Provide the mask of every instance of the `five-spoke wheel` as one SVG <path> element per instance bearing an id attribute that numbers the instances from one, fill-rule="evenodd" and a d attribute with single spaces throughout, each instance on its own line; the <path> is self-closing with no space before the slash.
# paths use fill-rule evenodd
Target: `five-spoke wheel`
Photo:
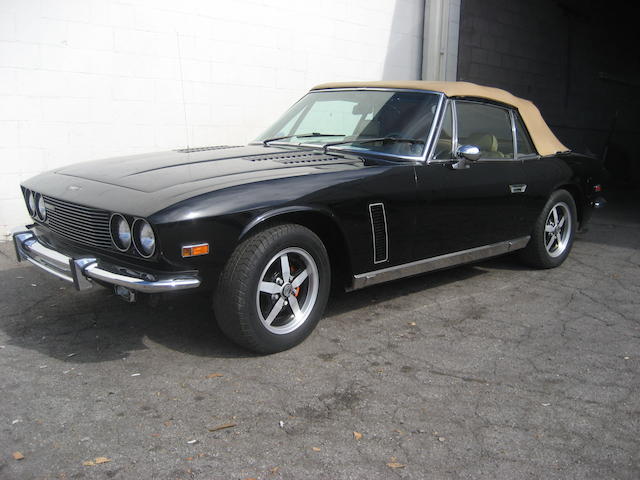
<path id="1" fill-rule="evenodd" d="M 568 204 L 561 202 L 557 202 L 550 210 L 545 223 L 545 247 L 549 255 L 554 258 L 560 256 L 566 249 L 572 232 L 571 215 Z"/>
<path id="2" fill-rule="evenodd" d="M 300 225 L 284 224 L 265 229 L 248 238 L 237 247 L 222 272 L 214 298 L 214 307 L 218 323 L 227 336 L 242 346 L 261 353 L 271 353 L 288 349 L 299 343 L 311 333 L 323 313 L 329 293 L 331 272 L 328 255 L 322 242 L 314 232 Z"/>
<path id="3" fill-rule="evenodd" d="M 560 189 L 556 191 L 551 195 L 534 226 L 530 241 L 526 248 L 521 251 L 521 258 L 529 265 L 540 268 L 551 268 L 559 265 L 566 259 L 572 246 L 577 223 L 577 218 L 575 202 L 572 196 L 568 191 Z"/>
<path id="4" fill-rule="evenodd" d="M 256 305 L 258 314 L 266 329 L 275 334 L 286 334 L 296 329 L 306 320 L 313 309 L 317 298 L 319 286 L 317 266 L 313 258 L 307 251 L 297 247 L 291 247 L 278 252 L 268 263 L 262 273 L 256 297 Z"/>

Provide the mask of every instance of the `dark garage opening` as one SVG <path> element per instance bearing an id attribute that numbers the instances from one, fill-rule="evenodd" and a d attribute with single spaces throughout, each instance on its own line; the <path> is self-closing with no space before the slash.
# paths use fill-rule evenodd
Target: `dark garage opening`
<path id="1" fill-rule="evenodd" d="M 632 197 L 637 196 L 640 179 L 640 167 L 636 153 L 636 144 L 640 131 L 635 118 L 640 108 L 638 90 L 640 86 L 640 55 L 637 48 L 637 29 L 633 24 L 632 3 L 616 1 L 546 0 L 521 1 L 505 0 L 462 0 L 458 64 L 458 79 L 503 88 L 532 101 L 539 107 L 548 123 L 563 143 L 573 150 L 594 155 L 603 159 L 608 173 L 607 184 L 617 190 L 633 191 Z"/>

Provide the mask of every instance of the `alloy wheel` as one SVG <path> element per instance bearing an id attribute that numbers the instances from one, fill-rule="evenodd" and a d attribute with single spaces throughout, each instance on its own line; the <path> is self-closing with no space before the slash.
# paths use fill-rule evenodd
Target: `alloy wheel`
<path id="1" fill-rule="evenodd" d="M 306 250 L 296 247 L 291 247 L 280 251 L 268 262 L 261 275 L 256 294 L 256 306 L 259 317 L 265 328 L 272 333 L 281 335 L 293 332 L 305 322 L 311 313 L 316 302 L 319 289 L 319 279 L 318 268 L 314 259 Z"/>
<path id="2" fill-rule="evenodd" d="M 544 242 L 546 250 L 549 256 L 554 258 L 560 256 L 567 248 L 571 234 L 572 223 L 570 210 L 568 205 L 563 202 L 558 202 L 550 210 L 545 223 L 545 227 Z"/>

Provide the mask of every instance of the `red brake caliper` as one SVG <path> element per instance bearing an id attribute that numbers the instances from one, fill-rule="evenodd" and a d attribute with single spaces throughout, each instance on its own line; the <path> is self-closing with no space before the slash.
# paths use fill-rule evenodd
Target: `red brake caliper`
<path id="1" fill-rule="evenodd" d="M 298 288 L 293 289 L 293 293 L 295 297 L 298 297 L 300 291 L 300 287 L 296 287 Z M 293 265 L 291 265 L 290 269 L 292 274 L 296 272 L 297 268 Z"/>

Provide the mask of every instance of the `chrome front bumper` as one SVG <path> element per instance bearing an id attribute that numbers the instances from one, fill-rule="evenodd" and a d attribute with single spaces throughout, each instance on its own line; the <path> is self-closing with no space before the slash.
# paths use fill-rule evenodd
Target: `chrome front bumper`
<path id="1" fill-rule="evenodd" d="M 44 245 L 39 241 L 34 232 L 29 230 L 13 233 L 12 235 L 18 261 L 25 260 L 55 276 L 65 281 L 73 284 L 76 289 L 83 290 L 93 287 L 92 279 L 137 291 L 147 293 L 158 293 L 195 288 L 200 286 L 201 281 L 194 275 L 181 275 L 171 278 L 147 279 L 113 272 L 100 267 L 98 259 L 92 257 L 72 258 L 65 255 Z"/>

